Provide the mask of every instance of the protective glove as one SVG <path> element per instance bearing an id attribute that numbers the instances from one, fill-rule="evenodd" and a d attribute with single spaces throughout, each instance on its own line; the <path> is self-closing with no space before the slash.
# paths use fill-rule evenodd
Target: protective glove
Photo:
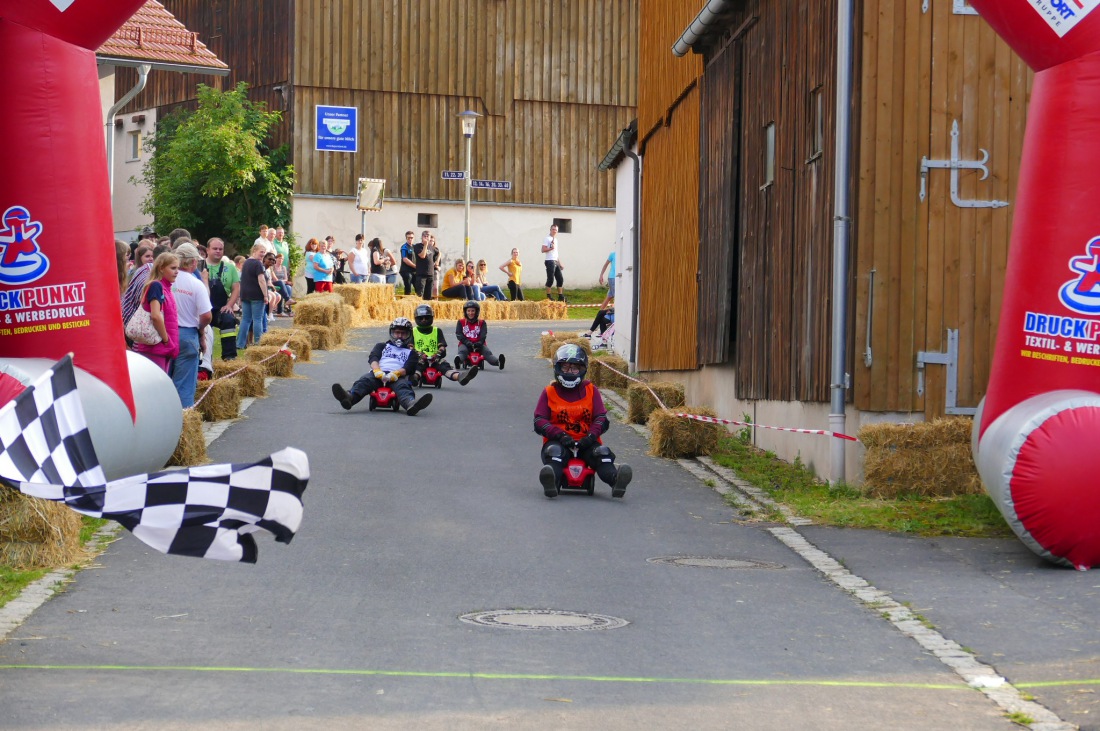
<path id="1" fill-rule="evenodd" d="M 562 447 L 566 449 L 571 449 L 576 446 L 576 442 L 568 433 L 564 433 L 557 438 Z"/>
<path id="2" fill-rule="evenodd" d="M 386 375 L 380 368 L 373 371 L 373 375 L 379 380 L 384 382 Z"/>
<path id="3" fill-rule="evenodd" d="M 391 372 L 384 375 L 383 381 L 386 383 L 393 383 L 397 381 L 399 377 L 398 372 Z"/>
<path id="4" fill-rule="evenodd" d="M 583 451 L 592 447 L 598 442 L 597 437 L 591 434 L 586 434 L 578 443 L 578 448 Z"/>

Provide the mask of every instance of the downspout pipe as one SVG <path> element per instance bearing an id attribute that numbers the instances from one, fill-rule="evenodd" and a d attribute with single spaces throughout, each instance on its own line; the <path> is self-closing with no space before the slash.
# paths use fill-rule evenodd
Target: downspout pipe
<path id="1" fill-rule="evenodd" d="M 834 203 L 834 229 L 832 287 L 831 398 L 829 421 L 830 430 L 836 433 L 846 433 L 846 394 L 849 382 L 847 370 L 847 326 L 849 289 L 850 209 L 850 183 L 852 81 L 854 73 L 854 0 L 838 0 L 837 68 Z M 845 440 L 833 439 L 830 456 L 830 482 L 835 485 L 845 480 Z"/>
<path id="2" fill-rule="evenodd" d="M 137 65 L 138 81 L 132 89 L 110 108 L 107 114 L 106 127 L 106 143 L 109 184 L 109 188 L 113 201 L 114 171 L 113 163 L 114 159 L 114 119 L 117 113 L 124 107 L 145 88 L 151 65 L 147 64 Z"/>
<path id="3" fill-rule="evenodd" d="M 639 318 L 640 308 L 639 303 L 640 281 L 640 208 L 642 165 L 640 156 L 632 150 L 623 148 L 624 155 L 632 160 L 634 169 L 633 191 L 632 256 L 633 275 L 632 280 L 632 310 L 631 315 L 632 321 L 629 360 L 629 368 L 632 372 L 637 370 L 637 345 L 639 333 Z"/>
<path id="4" fill-rule="evenodd" d="M 733 4 L 733 0 L 711 0 L 703 8 L 692 22 L 684 31 L 681 36 L 672 47 L 672 53 L 678 57 L 684 57 L 693 46 L 705 33 L 723 11 L 729 6 Z"/>

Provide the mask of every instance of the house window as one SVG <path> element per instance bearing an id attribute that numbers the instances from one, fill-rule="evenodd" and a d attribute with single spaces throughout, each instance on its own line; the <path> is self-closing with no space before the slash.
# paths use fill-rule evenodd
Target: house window
<path id="1" fill-rule="evenodd" d="M 559 233 L 571 233 L 572 219 L 558 218 L 553 218 L 553 225 L 557 226 Z"/>
<path id="2" fill-rule="evenodd" d="M 417 228 L 438 228 L 438 214 L 424 213 L 417 213 Z"/>
<path id="3" fill-rule="evenodd" d="M 776 147 L 776 130 L 775 123 L 773 122 L 765 126 L 765 139 L 764 152 L 765 156 L 764 167 L 764 183 L 761 188 L 767 187 L 773 183 L 775 179 Z"/>
<path id="4" fill-rule="evenodd" d="M 815 160 L 823 154 L 824 142 L 824 91 L 822 86 L 818 86 L 810 94 L 810 116 L 813 125 L 812 129 L 810 154 L 807 162 Z"/>
<path id="5" fill-rule="evenodd" d="M 139 129 L 129 132 L 130 147 L 128 161 L 136 161 L 141 159 L 141 151 L 142 143 L 141 132 Z"/>

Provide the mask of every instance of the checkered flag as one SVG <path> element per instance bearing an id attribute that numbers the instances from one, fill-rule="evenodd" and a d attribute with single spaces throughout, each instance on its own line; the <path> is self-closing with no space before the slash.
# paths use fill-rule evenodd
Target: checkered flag
<path id="1" fill-rule="evenodd" d="M 62 502 L 84 515 L 117 521 L 144 542 L 162 553 L 255 563 L 258 549 L 252 534 L 263 529 L 274 535 L 276 541 L 289 543 L 302 522 L 302 495 L 310 478 L 306 453 L 288 447 L 256 463 L 212 465 L 133 476 L 107 483 L 91 442 L 77 392 L 71 356 L 67 356 L 0 411 L 0 482 L 33 497 Z"/>

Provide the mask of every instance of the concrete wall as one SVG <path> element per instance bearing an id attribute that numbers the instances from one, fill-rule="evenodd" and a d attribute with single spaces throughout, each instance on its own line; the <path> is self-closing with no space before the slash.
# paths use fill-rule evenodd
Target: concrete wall
<path id="1" fill-rule="evenodd" d="M 112 174 L 114 182 L 112 205 L 116 238 L 126 241 L 136 238 L 141 228 L 152 223 L 152 217 L 140 212 L 140 205 L 146 194 L 145 185 L 130 183 L 131 176 L 140 180 L 147 153 L 139 148 L 139 158 L 132 157 L 132 133 L 138 133 L 142 141 L 155 131 L 157 111 L 153 108 L 143 111 L 118 115 L 123 121 L 122 126 L 113 126 L 109 129 L 114 135 L 114 157 Z M 139 124 L 131 120 L 144 114 L 144 122 Z"/>
<path id="2" fill-rule="evenodd" d="M 721 418 L 769 426 L 829 430 L 829 404 L 812 402 L 746 401 L 735 398 L 735 371 L 729 364 L 718 366 L 709 366 L 693 372 L 655 372 L 646 374 L 649 380 L 673 381 L 685 384 L 686 403 L 691 406 L 710 406 Z M 822 479 L 829 479 L 830 470 L 830 450 L 836 438 L 826 436 L 796 433 L 757 428 L 753 430 L 753 445 L 771 451 L 784 460 L 792 462 L 797 458 Z M 861 412 L 848 405 L 845 433 L 856 437 L 863 424 L 882 423 L 912 423 L 923 421 L 923 415 L 918 413 Z M 845 441 L 845 480 L 853 485 L 863 482 L 863 462 L 865 450 L 861 443 Z M 742 427 L 728 426 L 729 431 L 737 433 Z"/>
<path id="3" fill-rule="evenodd" d="M 470 259 L 486 259 L 490 273 L 489 281 L 506 289 L 507 277 L 497 268 L 508 259 L 512 248 L 518 247 L 523 265 L 523 286 L 526 291 L 541 291 L 545 282 L 544 256 L 540 248 L 554 218 L 572 219 L 572 233 L 559 233 L 558 240 L 566 288 L 596 286 L 601 268 L 616 241 L 616 212 L 609 209 L 574 209 L 527 206 L 474 204 L 471 208 L 470 239 Z M 334 235 L 339 248 L 346 250 L 354 247 L 354 236 L 361 231 L 365 214 L 365 233 L 368 239 L 379 237 L 396 255 L 407 230 L 422 231 L 425 227 L 417 227 L 418 214 L 437 215 L 437 227 L 427 229 L 434 232 L 443 255 L 443 266 L 449 267 L 464 249 L 464 204 L 451 202 L 386 200 L 382 211 L 360 214 L 352 198 L 297 196 L 293 200 L 292 228 L 302 246 L 309 239 Z"/>
<path id="4" fill-rule="evenodd" d="M 625 157 L 614 170 L 616 186 L 615 246 L 616 250 L 617 274 L 615 303 L 616 313 L 616 333 L 614 339 L 614 348 L 617 354 L 629 362 L 633 337 L 634 310 L 633 287 L 636 268 L 633 258 L 634 214 L 634 162 Z"/>

